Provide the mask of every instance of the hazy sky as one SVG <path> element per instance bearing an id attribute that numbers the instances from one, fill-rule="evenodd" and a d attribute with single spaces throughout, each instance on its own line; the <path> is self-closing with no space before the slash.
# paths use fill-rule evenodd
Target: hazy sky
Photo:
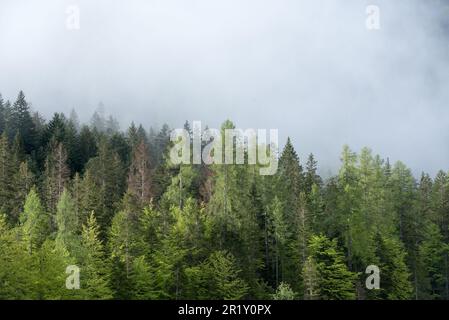
<path id="1" fill-rule="evenodd" d="M 75 107 L 81 119 L 87 121 L 100 101 L 104 104 L 106 111 L 119 119 L 123 129 L 132 119 L 145 125 L 169 123 L 171 127 L 181 127 L 185 120 L 198 120 L 217 128 L 224 119 L 229 118 L 240 128 L 277 128 L 282 142 L 290 135 L 302 159 L 310 152 L 315 153 L 323 173 L 339 166 L 339 154 L 344 143 L 357 151 L 365 145 L 392 161 L 402 160 L 417 173 L 423 170 L 434 174 L 437 169 L 449 170 L 449 13 L 447 0 L 384 0 L 380 1 L 346 0 L 72 0 L 0 0 L 0 92 L 4 98 L 14 100 L 19 90 L 23 89 L 32 106 L 48 118 L 55 112 L 68 112 Z M 377 5 L 380 10 L 380 30 L 368 30 L 365 25 L 367 4 Z M 67 9 L 72 4 L 80 9 L 80 30 L 67 29 Z"/>

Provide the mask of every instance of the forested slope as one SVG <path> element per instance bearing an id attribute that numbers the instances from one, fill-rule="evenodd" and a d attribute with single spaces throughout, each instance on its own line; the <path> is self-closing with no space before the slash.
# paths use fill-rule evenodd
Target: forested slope
<path id="1" fill-rule="evenodd" d="M 158 132 L 132 124 L 123 133 L 113 118 L 104 119 L 101 114 L 95 113 L 90 124 L 81 126 L 74 111 L 69 117 L 58 112 L 48 121 L 32 111 L 22 91 L 14 102 L 0 100 L 0 299 L 367 299 L 448 299 L 449 201 L 449 176 L 442 170 L 434 177 L 424 174 L 416 178 L 402 162 L 392 164 L 364 148 L 358 155 L 345 146 L 341 155 L 341 166 L 337 175 L 324 180 L 317 174 L 317 162 L 312 155 L 298 155 L 289 139 L 282 150 L 277 173 L 272 176 L 261 176 L 255 165 L 171 165 L 168 159 L 170 129 L 165 125 Z M 369 290 L 365 287 L 366 267 L 374 264 L 380 268 L 380 290 Z M 80 268 L 80 290 L 66 289 L 66 267 L 73 264 Z M 233 127 L 228 120 L 224 126 Z"/>

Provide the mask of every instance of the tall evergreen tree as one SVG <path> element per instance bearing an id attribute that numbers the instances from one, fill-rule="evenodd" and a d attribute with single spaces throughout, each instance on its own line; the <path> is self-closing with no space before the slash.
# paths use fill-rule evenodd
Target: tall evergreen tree
<path id="1" fill-rule="evenodd" d="M 45 212 L 35 188 L 33 187 L 28 194 L 26 198 L 23 211 L 20 217 L 20 222 L 22 230 L 23 239 L 27 246 L 28 251 L 31 253 L 42 245 L 51 232 L 51 220 L 49 215 Z"/>
<path id="2" fill-rule="evenodd" d="M 397 240 L 393 238 L 382 237 L 379 233 L 376 238 L 377 245 L 376 248 L 377 257 L 379 258 L 379 264 L 378 266 L 381 271 L 380 286 L 380 296 L 384 299 L 401 300 L 410 299 L 412 295 L 413 291 L 412 283 L 410 281 L 410 273 L 405 261 L 406 251 L 402 248 L 402 244 Z"/>
<path id="3" fill-rule="evenodd" d="M 56 240 L 56 244 L 61 248 L 67 250 L 71 257 L 78 258 L 80 255 L 80 225 L 79 218 L 76 213 L 75 204 L 69 192 L 65 189 L 62 194 L 57 205 L 56 220 L 57 229 Z"/>
<path id="4" fill-rule="evenodd" d="M 30 107 L 27 101 L 26 101 L 24 93 L 20 91 L 18 96 L 12 107 L 11 112 L 11 117 L 9 126 L 10 134 L 10 139 L 12 140 L 14 136 L 18 133 L 23 140 L 24 150 L 25 148 L 26 153 L 30 153 L 35 149 L 37 141 L 37 135 L 35 123 L 33 121 L 30 111 Z"/>
<path id="5" fill-rule="evenodd" d="M 322 235 L 316 235 L 311 237 L 309 244 L 309 248 L 310 256 L 316 264 L 316 269 L 318 274 L 319 280 L 320 297 L 323 299 L 338 300 L 342 299 L 347 300 L 355 299 L 355 281 L 358 276 L 354 273 L 349 271 L 345 263 L 343 254 L 339 251 L 336 240 L 330 240 Z"/>
<path id="6" fill-rule="evenodd" d="M 16 221 L 16 217 L 14 217 L 12 213 L 14 209 L 13 206 L 13 201 L 15 192 L 14 188 L 14 184 L 10 183 L 13 179 L 15 169 L 12 164 L 13 164 L 8 139 L 4 131 L 0 139 L 0 212 L 7 214 L 10 222 Z"/>
<path id="7" fill-rule="evenodd" d="M 28 246 L 25 241 L 20 241 L 17 236 L 16 231 L 9 228 L 6 216 L 0 213 L 0 299 L 4 300 L 13 299 L 37 299 L 35 281 L 36 283 L 36 276 L 31 267 L 32 263 L 32 257 L 29 253 Z"/>
<path id="8" fill-rule="evenodd" d="M 134 151 L 129 173 L 128 180 L 128 189 L 131 194 L 135 197 L 138 202 L 141 207 L 149 203 L 152 194 L 151 187 L 152 182 L 151 181 L 150 169 L 149 156 L 149 152 L 147 146 L 143 140 L 142 140 L 136 147 Z"/>
<path id="9" fill-rule="evenodd" d="M 99 229 L 93 211 L 87 221 L 83 226 L 81 237 L 82 254 L 81 269 L 82 271 L 80 279 L 82 292 L 81 293 L 82 297 L 86 299 L 112 299 L 112 292 L 109 286 L 109 281 L 110 269 L 105 256 L 103 245 L 99 237 Z"/>
<path id="10" fill-rule="evenodd" d="M 70 177 L 70 171 L 67 164 L 67 154 L 65 149 L 63 145 L 60 143 L 52 146 L 51 153 L 47 157 L 45 164 L 44 194 L 46 199 L 47 207 L 51 212 L 55 212 L 56 206 L 64 190 L 68 186 L 68 182 Z"/>

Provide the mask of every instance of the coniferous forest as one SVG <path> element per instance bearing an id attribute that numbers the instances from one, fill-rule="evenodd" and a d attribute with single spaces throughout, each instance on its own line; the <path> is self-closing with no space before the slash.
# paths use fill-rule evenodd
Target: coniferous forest
<path id="1" fill-rule="evenodd" d="M 366 147 L 356 154 L 347 145 L 342 148 L 339 172 L 325 179 L 318 174 L 318 161 L 313 157 L 293 148 L 293 140 L 288 139 L 280 150 L 279 169 L 275 175 L 261 176 L 256 165 L 172 165 L 168 159 L 170 144 L 170 128 L 166 125 L 155 131 L 133 123 L 121 131 L 116 120 L 96 112 L 89 123 L 81 124 L 74 110 L 70 115 L 55 113 L 51 119 L 44 119 L 20 91 L 15 101 L 0 100 L 0 299 L 329 299 L 360 300 L 385 299 L 449 299 L 449 178 L 445 167 L 434 177 L 424 173 L 416 177 L 403 162 L 390 163 Z M 379 289 L 366 288 L 367 267 L 374 265 L 380 270 Z M 71 290 L 67 289 L 68 266 L 79 267 L 80 287 Z M 233 123 L 228 120 L 223 123 L 223 128 L 233 128 Z M 183 128 L 192 132 L 187 121 Z"/>

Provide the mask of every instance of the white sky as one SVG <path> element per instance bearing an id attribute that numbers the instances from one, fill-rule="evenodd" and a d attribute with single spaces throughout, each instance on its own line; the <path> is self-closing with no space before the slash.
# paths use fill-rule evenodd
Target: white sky
<path id="1" fill-rule="evenodd" d="M 23 90 L 36 109 L 48 118 L 55 112 L 69 113 L 74 106 L 81 119 L 87 121 L 101 100 L 107 111 L 119 119 L 123 127 L 133 120 L 146 125 L 168 123 L 173 127 L 181 127 L 185 120 L 199 120 L 214 128 L 228 117 L 240 128 L 277 128 L 283 142 L 290 135 L 302 160 L 311 152 L 315 154 L 323 172 L 338 167 L 340 150 L 345 142 L 357 151 L 365 145 L 391 160 L 402 160 L 418 174 L 422 170 L 434 173 L 439 169 L 449 170 L 449 30 L 441 24 L 449 19 L 448 0 L 372 0 L 121 0 L 0 0 L 0 92 L 4 98 L 14 100 L 19 90 Z M 379 5 L 381 30 L 369 32 L 365 26 L 367 4 Z M 80 8 L 80 29 L 76 31 L 66 29 L 66 9 L 71 4 Z"/>

